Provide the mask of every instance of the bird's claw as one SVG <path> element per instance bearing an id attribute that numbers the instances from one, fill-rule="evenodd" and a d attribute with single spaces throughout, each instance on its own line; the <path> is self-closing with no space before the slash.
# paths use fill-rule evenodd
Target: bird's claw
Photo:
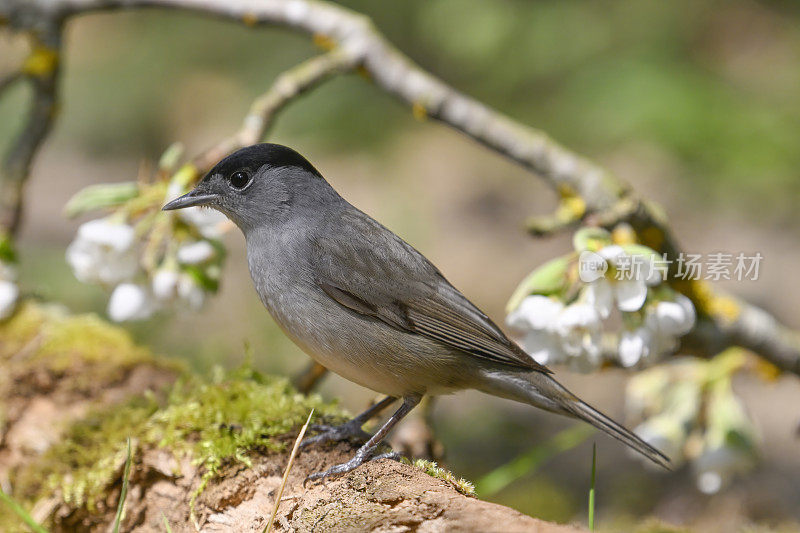
<path id="1" fill-rule="evenodd" d="M 366 462 L 382 459 L 398 460 L 403 456 L 397 452 L 388 452 L 372 456 L 370 455 L 357 453 L 352 459 L 345 463 L 337 464 L 325 471 L 313 473 L 306 477 L 304 481 L 304 486 L 308 482 L 327 478 L 331 476 L 345 474 L 357 468 Z"/>
<path id="2" fill-rule="evenodd" d="M 311 430 L 319 432 L 319 434 L 304 438 L 299 447 L 304 448 L 314 444 L 350 440 L 365 442 L 371 437 L 367 433 L 362 430 L 360 421 L 354 420 L 338 426 L 319 424 L 310 426 Z"/>

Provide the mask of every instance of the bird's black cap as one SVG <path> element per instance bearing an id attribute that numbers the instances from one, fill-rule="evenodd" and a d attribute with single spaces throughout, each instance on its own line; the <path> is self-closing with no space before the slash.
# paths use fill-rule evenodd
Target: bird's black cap
<path id="1" fill-rule="evenodd" d="M 318 170 L 306 159 L 293 149 L 282 145 L 270 143 L 262 143 L 243 148 L 224 158 L 212 169 L 208 173 L 192 191 L 167 203 L 161 209 L 166 211 L 200 205 L 209 205 L 217 199 L 217 194 L 207 186 L 216 176 L 228 177 L 237 172 L 244 171 L 251 175 L 263 167 L 270 169 L 291 168 L 299 168 L 324 181 Z"/>
<path id="2" fill-rule="evenodd" d="M 279 144 L 267 143 L 262 143 L 243 148 L 221 160 L 207 175 L 211 176 L 218 174 L 226 175 L 246 168 L 253 172 L 266 164 L 272 168 L 297 167 L 305 170 L 317 176 L 322 177 L 318 170 L 306 159 L 293 149 Z"/>

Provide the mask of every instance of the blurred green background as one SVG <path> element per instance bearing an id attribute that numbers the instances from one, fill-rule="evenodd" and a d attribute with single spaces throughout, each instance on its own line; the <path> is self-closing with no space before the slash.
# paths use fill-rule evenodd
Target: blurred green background
<path id="1" fill-rule="evenodd" d="M 388 38 L 420 65 L 466 93 L 527 124 L 543 129 L 568 147 L 599 162 L 666 207 L 682 245 L 692 253 L 760 251 L 765 257 L 760 281 L 728 282 L 725 287 L 767 308 L 791 326 L 800 327 L 796 265 L 800 263 L 798 201 L 800 191 L 800 1 L 629 0 L 518 1 L 443 0 L 361 1 L 340 2 L 371 17 Z M 23 288 L 47 298 L 61 300 L 77 311 L 104 311 L 107 294 L 76 282 L 62 257 L 79 221 L 65 221 L 60 212 L 67 199 L 87 184 L 134 179 L 144 161 L 153 163 L 168 145 L 179 140 L 194 154 L 237 129 L 252 100 L 283 70 L 318 52 L 308 37 L 276 28 L 249 28 L 200 16 L 164 11 L 101 13 L 72 20 L 67 27 L 61 117 L 35 165 L 21 240 Z M 293 146 L 309 158 L 348 199 L 392 228 L 431 258 L 454 283 L 499 322 L 506 299 L 518 281 L 537 264 L 568 249 L 567 237 L 536 241 L 523 234 L 524 218 L 554 209 L 554 195 L 534 177 L 439 124 L 415 121 L 409 110 L 357 75 L 329 82 L 288 109 L 268 139 Z M 610 440 L 598 438 L 598 523 L 621 528 L 649 515 L 704 531 L 731 531 L 757 524 L 794 532 L 800 516 L 800 443 L 795 436 L 800 410 L 800 383 L 789 376 L 768 384 L 744 375 L 736 383 L 766 443 L 758 469 L 712 498 L 698 494 L 687 471 L 669 475 L 647 471 Z M 297 373 L 308 359 L 277 330 L 251 289 L 240 235 L 226 238 L 230 251 L 221 293 L 201 313 L 159 318 L 130 326 L 137 337 L 162 352 L 185 358 L 200 370 L 217 363 L 233 366 L 242 361 L 244 340 L 253 344 L 258 368 L 277 373 Z M 446 446 L 448 467 L 472 480 L 567 428 L 571 422 L 474 393 L 438 402 L 434 415 L 438 436 Z M 539 517 L 561 521 L 584 520 L 592 439 L 490 498 Z M 582 376 L 558 372 L 573 390 L 616 416 L 622 413 L 624 371 Z M 17 86 L 0 100 L 0 141 L 4 150 L 21 123 L 28 94 Z M 332 375 L 321 388 L 356 412 L 372 395 Z M 11 69 L 23 59 L 20 39 L 0 32 L 0 73 Z"/>

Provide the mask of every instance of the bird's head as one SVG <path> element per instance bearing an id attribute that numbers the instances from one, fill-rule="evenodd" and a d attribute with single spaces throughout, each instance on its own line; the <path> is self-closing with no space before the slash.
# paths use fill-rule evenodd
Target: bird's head
<path id="1" fill-rule="evenodd" d="M 172 210 L 195 206 L 205 206 L 221 211 L 244 231 L 269 223 L 277 223 L 299 208 L 306 207 L 312 210 L 334 200 L 338 196 L 314 167 L 302 156 L 291 148 L 277 144 L 263 143 L 240 149 L 222 160 L 188 193 L 173 200 L 163 206 L 162 210 Z"/>

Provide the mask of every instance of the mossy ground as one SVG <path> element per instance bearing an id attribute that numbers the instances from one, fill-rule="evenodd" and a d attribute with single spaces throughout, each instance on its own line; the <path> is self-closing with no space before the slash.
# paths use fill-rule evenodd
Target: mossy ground
<path id="1" fill-rule="evenodd" d="M 31 503 L 54 493 L 73 508 L 85 507 L 89 513 L 96 511 L 110 489 L 119 479 L 126 454 L 126 440 L 130 437 L 134 446 L 134 457 L 140 457 L 144 449 L 164 447 L 176 454 L 187 454 L 194 464 L 202 467 L 202 481 L 197 493 L 227 464 L 238 462 L 250 465 L 250 454 L 284 450 L 291 440 L 283 437 L 302 424 L 313 407 L 317 421 L 322 418 L 333 422 L 341 413 L 334 405 L 325 403 L 317 396 L 304 396 L 296 392 L 285 379 L 265 376 L 247 368 L 231 372 L 216 371 L 211 378 L 185 377 L 178 380 L 164 401 L 151 394 L 132 399 L 127 404 L 97 410 L 71 427 L 62 441 L 48 450 L 40 460 L 15 476 L 15 495 Z"/>
<path id="2" fill-rule="evenodd" d="M 229 373 L 217 368 L 206 378 L 184 374 L 167 390 L 136 395 L 113 405 L 100 405 L 99 397 L 109 384 L 121 379 L 136 365 L 152 365 L 156 360 L 149 350 L 135 344 L 125 330 L 114 326 L 93 315 L 72 316 L 59 307 L 26 302 L 12 319 L 0 325 L 0 394 L 0 424 L 4 418 L 3 399 L 18 395 L 41 394 L 66 388 L 79 397 L 98 399 L 86 415 L 68 426 L 61 439 L 40 457 L 9 472 L 9 482 L 15 499 L 29 509 L 39 500 L 55 497 L 74 510 L 82 508 L 88 513 L 100 512 L 119 481 L 126 454 L 126 442 L 129 437 L 134 445 L 134 459 L 141 459 L 144 450 L 163 447 L 201 467 L 202 481 L 197 493 L 226 465 L 238 462 L 249 465 L 251 454 L 283 450 L 291 441 L 291 431 L 301 425 L 313 407 L 316 421 L 336 422 L 342 413 L 335 405 L 323 402 L 318 396 L 303 396 L 295 391 L 286 379 L 261 375 L 247 366 Z M 20 525 L 14 518 L 0 512 L 0 531 L 12 530 Z M 48 375 L 48 386 L 25 384 L 25 375 Z M 166 362 L 164 368 L 179 374 L 178 366 Z"/>
<path id="3" fill-rule="evenodd" d="M 100 385 L 107 385 L 120 379 L 134 366 L 144 364 L 155 364 L 156 360 L 150 350 L 136 344 L 126 330 L 109 324 L 94 314 L 71 315 L 61 306 L 36 302 L 29 300 L 22 303 L 12 318 L 0 323 L 0 363 L 4 369 L 0 376 L 0 403 L 14 385 L 14 396 L 20 396 L 19 387 L 26 384 L 26 376 L 45 374 L 57 379 L 69 373 L 69 379 L 60 380 L 59 385 L 77 392 L 87 392 Z M 178 370 L 179 365 L 160 359 L 157 364 L 165 369 Z"/>

